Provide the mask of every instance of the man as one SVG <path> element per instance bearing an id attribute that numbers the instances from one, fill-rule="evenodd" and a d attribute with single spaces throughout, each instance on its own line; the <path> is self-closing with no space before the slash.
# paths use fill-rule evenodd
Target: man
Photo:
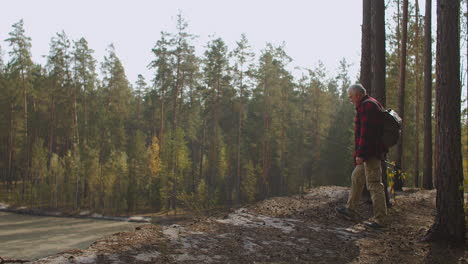
<path id="1" fill-rule="evenodd" d="M 346 207 L 340 207 L 336 208 L 336 212 L 349 218 L 354 218 L 357 216 L 356 209 L 365 184 L 371 195 L 374 216 L 373 220 L 363 223 L 367 226 L 374 228 L 379 228 L 384 227 L 387 214 L 387 210 L 384 189 L 381 179 L 381 161 L 385 153 L 388 152 L 382 141 L 383 125 L 383 117 L 379 107 L 383 106 L 374 98 L 368 96 L 363 86 L 359 84 L 353 84 L 347 90 L 348 96 L 356 108 L 355 125 L 355 143 L 354 160 L 355 166 L 351 178 L 352 182 L 351 189 Z"/>

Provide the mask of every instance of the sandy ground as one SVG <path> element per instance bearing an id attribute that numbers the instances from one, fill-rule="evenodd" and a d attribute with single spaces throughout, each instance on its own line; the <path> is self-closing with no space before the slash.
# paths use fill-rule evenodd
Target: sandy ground
<path id="1" fill-rule="evenodd" d="M 313 189 L 305 195 L 273 198 L 248 206 L 210 217 L 166 226 L 144 224 L 137 227 L 134 232 L 114 234 L 97 241 L 85 250 L 74 250 L 65 252 L 36 261 L 35 263 L 468 263 L 468 251 L 464 248 L 454 248 L 447 245 L 419 242 L 432 223 L 435 209 L 435 191 L 421 191 L 409 190 L 398 194 L 393 206 L 389 211 L 389 224 L 386 228 L 377 230 L 367 228 L 361 223 L 371 216 L 371 205 L 363 203 L 360 208 L 361 219 L 353 222 L 336 216 L 334 208 L 345 203 L 348 192 L 346 187 L 327 186 Z"/>

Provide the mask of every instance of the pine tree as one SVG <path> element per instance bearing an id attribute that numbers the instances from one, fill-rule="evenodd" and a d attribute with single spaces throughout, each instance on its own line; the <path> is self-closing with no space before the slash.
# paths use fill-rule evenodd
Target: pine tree
<path id="1" fill-rule="evenodd" d="M 460 7 L 460 1 L 454 0 L 437 0 L 437 7 L 437 74 L 436 83 L 440 98 L 436 105 L 436 115 L 439 116 L 436 126 L 439 143 L 437 147 L 438 151 L 436 171 L 437 183 L 436 210 L 435 222 L 428 232 L 426 239 L 447 241 L 460 244 L 465 244 L 465 217 L 463 207 L 463 173 L 461 147 L 460 105 L 461 101 L 460 68 L 460 21 L 459 17 Z"/>
<path id="2" fill-rule="evenodd" d="M 114 46 L 111 44 L 108 49 L 108 54 L 104 59 L 102 66 L 103 75 L 104 75 L 102 88 L 105 111 L 105 118 L 103 130 L 108 134 L 104 136 L 109 136 L 110 144 L 110 149 L 113 149 L 117 151 L 124 151 L 127 144 L 127 138 L 125 130 L 126 121 L 130 113 L 130 102 L 132 95 L 129 82 L 126 77 L 124 69 L 120 60 L 116 55 Z"/>
<path id="3" fill-rule="evenodd" d="M 13 31 L 9 33 L 10 37 L 6 39 L 11 49 L 9 53 L 10 57 L 9 70 L 12 80 L 12 84 L 18 89 L 22 91 L 22 99 L 23 121 L 20 127 L 11 126 L 11 133 L 17 129 L 21 132 L 18 143 L 20 147 L 21 155 L 21 160 L 19 167 L 23 168 L 22 177 L 22 189 L 21 196 L 24 200 L 25 184 L 26 179 L 29 178 L 30 170 L 30 148 L 28 132 L 28 101 L 29 91 L 31 88 L 31 72 L 33 64 L 31 57 L 31 38 L 25 35 L 24 24 L 23 19 L 11 26 L 13 27 Z M 13 151 L 15 143 L 10 140 L 10 145 L 11 149 L 9 155 L 11 160 L 14 154 Z M 10 172 L 12 166 L 10 161 Z M 10 135 L 11 138 L 15 137 L 14 135 Z"/>
<path id="4" fill-rule="evenodd" d="M 399 80 L 398 101 L 398 111 L 400 116 L 405 120 L 405 95 L 406 75 L 407 67 L 406 69 L 407 61 L 407 45 L 408 11 L 408 0 L 403 0 L 403 8 L 402 31 L 401 45 L 400 68 Z M 396 165 L 402 169 L 403 153 L 403 133 L 405 129 L 405 122 L 403 121 L 402 126 L 402 135 L 399 140 L 397 147 L 397 158 Z M 395 178 L 395 184 L 393 188 L 398 191 L 401 191 L 403 186 L 403 180 L 401 175 L 397 174 Z"/>
<path id="5" fill-rule="evenodd" d="M 249 44 L 245 34 L 242 34 L 240 40 L 236 44 L 236 48 L 232 51 L 232 55 L 234 58 L 234 64 L 233 71 L 235 86 L 238 87 L 238 122 L 237 137 L 236 178 L 235 182 L 236 196 L 236 203 L 240 203 L 242 195 L 241 192 L 242 181 L 241 170 L 242 132 L 243 131 L 244 109 L 245 91 L 248 85 L 246 85 L 248 76 L 250 71 L 249 67 L 254 55 L 250 50 Z"/>
<path id="6" fill-rule="evenodd" d="M 147 198 L 152 202 L 157 201 L 159 197 L 157 195 L 159 190 L 155 189 L 158 185 L 154 183 L 162 180 L 160 173 L 161 173 L 163 164 L 161 163 L 160 150 L 160 146 L 158 138 L 155 136 L 153 136 L 151 143 L 147 149 L 148 165 L 150 175 L 149 180 L 147 184 L 149 197 Z M 167 177 L 162 184 L 166 187 L 169 183 Z M 156 207 L 159 205 L 151 203 L 153 204 L 151 205 Z M 166 199 L 170 199 L 167 196 Z"/>
<path id="7" fill-rule="evenodd" d="M 75 117 L 74 110 L 75 106 L 74 101 L 74 97 L 75 89 L 72 82 L 72 66 L 71 43 L 64 31 L 55 35 L 51 40 L 47 66 L 52 84 L 52 88 L 49 95 L 50 107 L 49 111 L 50 115 L 49 141 L 49 151 L 57 152 L 63 155 L 72 148 L 74 140 Z"/>
<path id="8" fill-rule="evenodd" d="M 321 162 L 322 166 L 321 173 L 326 178 L 325 182 L 330 185 L 344 185 L 345 183 L 349 183 L 349 175 L 351 174 L 353 162 L 352 159 L 353 142 L 352 140 L 353 134 L 352 126 L 354 110 L 353 107 L 348 98 L 347 89 L 351 84 L 348 75 L 348 71 L 350 66 L 344 59 L 340 61 L 339 72 L 335 82 L 340 88 L 340 95 L 336 96 L 337 105 L 338 105 L 337 109 L 332 115 L 332 122 L 327 133 L 327 137 L 325 143 L 321 156 L 323 161 Z M 336 164 L 343 164 L 337 167 Z"/>
<path id="9" fill-rule="evenodd" d="M 218 38 L 213 40 L 208 44 L 208 48 L 205 52 L 204 69 L 205 83 L 209 90 L 207 91 L 206 108 L 210 134 L 212 135 L 209 140 L 208 161 L 208 172 L 206 176 L 206 181 L 210 194 L 213 193 L 216 177 L 220 171 L 219 164 L 220 160 L 219 158 L 222 135 L 220 129 L 220 124 L 221 102 L 224 90 L 228 84 L 226 82 L 228 67 L 227 47 L 222 39 Z"/>
<path id="10" fill-rule="evenodd" d="M 157 41 L 156 45 L 152 50 L 156 58 L 147 66 L 150 68 L 155 70 L 155 76 L 153 81 L 156 89 L 151 97 L 152 107 L 151 115 L 154 124 L 156 124 L 156 105 L 158 101 L 156 97 L 156 92 L 159 91 L 159 103 L 160 107 L 159 114 L 159 131 L 156 133 L 156 126 L 153 124 L 152 133 L 153 136 L 157 134 L 162 146 L 164 142 L 165 121 L 166 117 L 165 112 L 166 95 L 172 85 L 173 78 L 172 65 L 172 58 L 170 48 L 173 44 L 169 34 L 165 32 L 161 32 L 161 39 Z"/>
<path id="11" fill-rule="evenodd" d="M 73 77 L 76 88 L 75 92 L 76 99 L 74 103 L 80 102 L 80 106 L 81 114 L 78 110 L 77 106 L 75 110 L 75 122 L 77 125 L 75 132 L 75 138 L 79 140 L 80 134 L 84 144 L 88 144 L 89 140 L 94 136 L 90 132 L 90 103 L 92 93 L 96 88 L 97 75 L 96 70 L 96 61 L 93 57 L 94 51 L 88 47 L 88 42 L 83 38 L 78 39 L 80 40 L 74 42 L 72 54 L 73 58 Z M 77 117 L 81 115 L 81 119 Z"/>
<path id="12" fill-rule="evenodd" d="M 432 176 L 432 162 L 433 158 L 432 143 L 432 47 L 431 10 L 432 0 L 426 0 L 425 5 L 424 38 L 424 148 L 423 188 L 428 189 L 433 189 Z"/>

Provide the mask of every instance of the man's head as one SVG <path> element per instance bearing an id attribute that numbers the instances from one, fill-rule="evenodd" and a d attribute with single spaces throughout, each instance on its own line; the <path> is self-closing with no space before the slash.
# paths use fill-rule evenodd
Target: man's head
<path id="1" fill-rule="evenodd" d="M 363 97 L 366 95 L 366 91 L 364 87 L 360 84 L 352 84 L 347 90 L 348 96 L 352 103 L 357 107 L 358 107 L 361 102 Z"/>

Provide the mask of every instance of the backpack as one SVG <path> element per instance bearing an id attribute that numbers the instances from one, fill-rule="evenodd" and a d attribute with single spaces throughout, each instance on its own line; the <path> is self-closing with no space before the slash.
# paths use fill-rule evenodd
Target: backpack
<path id="1" fill-rule="evenodd" d="M 402 121 L 401 117 L 392 109 L 385 109 L 375 101 L 368 99 L 363 102 L 371 102 L 375 104 L 379 109 L 383 115 L 383 129 L 382 140 L 384 145 L 388 148 L 392 147 L 392 146 L 396 145 L 401 135 L 401 131 Z"/>

